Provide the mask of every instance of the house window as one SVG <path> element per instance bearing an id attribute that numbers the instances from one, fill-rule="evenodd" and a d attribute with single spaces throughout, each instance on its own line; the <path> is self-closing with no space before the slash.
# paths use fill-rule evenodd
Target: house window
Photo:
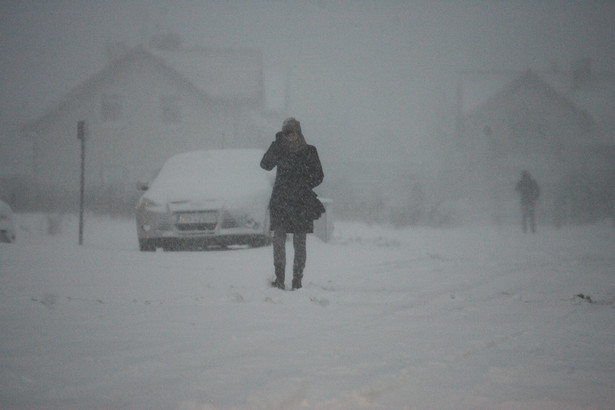
<path id="1" fill-rule="evenodd" d="M 102 98 L 101 109 L 101 117 L 103 121 L 119 121 L 122 117 L 122 105 L 121 98 L 119 94 L 103 94 Z"/>
<path id="2" fill-rule="evenodd" d="M 179 98 L 175 96 L 161 96 L 161 118 L 162 122 L 169 123 L 176 123 L 181 121 L 181 113 L 179 101 Z"/>

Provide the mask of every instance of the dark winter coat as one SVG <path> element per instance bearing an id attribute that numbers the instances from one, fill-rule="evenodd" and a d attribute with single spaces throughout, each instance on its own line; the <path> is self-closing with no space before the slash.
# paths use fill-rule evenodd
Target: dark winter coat
<path id="1" fill-rule="evenodd" d="M 271 220 L 271 230 L 281 228 L 290 233 L 313 233 L 313 220 L 319 218 L 325 211 L 324 207 L 312 189 L 319 185 L 325 179 L 317 151 L 314 146 L 305 144 L 299 151 L 294 152 L 284 149 L 281 142 L 277 141 L 272 143 L 262 159 L 260 165 L 265 170 L 271 170 L 277 166 L 275 181 L 269 205 Z"/>
<path id="2" fill-rule="evenodd" d="M 529 174 L 523 173 L 522 178 L 518 182 L 516 186 L 516 191 L 520 193 L 521 205 L 532 205 L 536 202 L 539 197 L 539 188 L 537 183 Z"/>

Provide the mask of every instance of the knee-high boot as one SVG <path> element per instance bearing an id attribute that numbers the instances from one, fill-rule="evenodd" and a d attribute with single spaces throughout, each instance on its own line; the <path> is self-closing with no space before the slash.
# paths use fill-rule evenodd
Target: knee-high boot
<path id="1" fill-rule="evenodd" d="M 272 286 L 282 289 L 286 288 L 285 287 L 285 276 L 286 254 L 285 249 L 286 233 L 282 231 L 275 231 L 273 241 L 274 267 L 276 279 L 272 284 Z"/>
<path id="2" fill-rule="evenodd" d="M 306 257 L 306 233 L 296 233 L 293 235 L 294 251 L 293 275 L 292 286 L 293 289 L 298 289 L 302 287 L 303 271 L 305 267 Z"/>

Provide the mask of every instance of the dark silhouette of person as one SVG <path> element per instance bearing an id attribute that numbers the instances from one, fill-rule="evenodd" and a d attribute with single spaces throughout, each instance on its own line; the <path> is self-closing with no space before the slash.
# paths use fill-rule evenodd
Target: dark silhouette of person
<path id="1" fill-rule="evenodd" d="M 520 180 L 517 182 L 515 190 L 520 194 L 520 198 L 522 219 L 522 226 L 523 232 L 527 232 L 528 221 L 532 233 L 536 232 L 535 223 L 535 204 L 539 197 L 540 193 L 539 187 L 536 181 L 527 170 L 522 171 Z"/>

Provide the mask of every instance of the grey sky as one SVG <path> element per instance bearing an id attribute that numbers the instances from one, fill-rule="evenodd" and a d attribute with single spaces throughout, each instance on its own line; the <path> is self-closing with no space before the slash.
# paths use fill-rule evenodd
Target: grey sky
<path id="1" fill-rule="evenodd" d="M 0 130 L 5 131 L 19 121 L 40 113 L 62 97 L 66 92 L 104 66 L 103 48 L 106 41 L 124 41 L 132 47 L 157 29 L 179 33 L 187 46 L 243 47 L 263 50 L 267 79 L 288 77 L 290 81 L 290 112 L 301 120 L 307 134 L 320 139 L 347 140 L 353 135 L 368 139 L 386 133 L 418 139 L 427 136 L 434 120 L 454 102 L 455 73 L 460 70 L 487 69 L 499 70 L 552 69 L 568 70 L 575 58 L 589 57 L 595 71 L 615 71 L 615 1 L 486 1 L 280 1 L 272 0 L 250 1 L 110 1 L 100 2 L 80 0 L 24 1 L 6 0 L 0 3 L 0 95 Z M 279 105 L 280 99 L 272 99 L 271 105 Z"/>

